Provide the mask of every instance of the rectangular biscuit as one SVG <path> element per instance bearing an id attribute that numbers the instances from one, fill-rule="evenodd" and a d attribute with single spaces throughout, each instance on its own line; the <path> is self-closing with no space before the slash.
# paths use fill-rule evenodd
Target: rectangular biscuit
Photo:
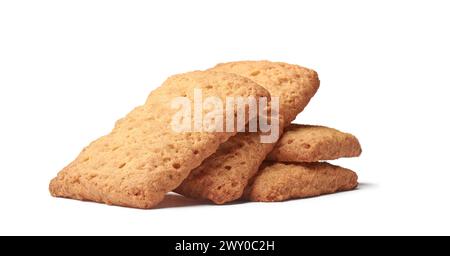
<path id="1" fill-rule="evenodd" d="M 282 162 L 315 162 L 323 160 L 332 160 L 344 157 L 358 157 L 362 152 L 360 144 L 357 138 L 351 134 L 342 132 L 335 129 L 322 126 L 292 124 L 286 128 L 283 135 L 276 145 L 271 153 L 267 156 L 267 160 Z"/>
<path id="2" fill-rule="evenodd" d="M 197 71 L 170 77 L 162 85 L 150 94 L 145 104 L 136 108 L 125 117 L 117 122 L 111 133 L 93 142 L 83 150 L 75 160 L 66 167 L 51 181 L 49 189 L 53 196 L 93 201 L 109 204 L 141 208 L 151 208 L 160 202 L 166 193 L 174 189 L 187 177 L 191 170 L 200 165 L 202 161 L 216 151 L 219 145 L 235 134 L 235 132 L 186 132 L 180 133 L 172 130 L 171 120 L 176 111 L 171 106 L 172 99 L 179 97 L 186 97 L 192 101 L 195 88 L 202 89 L 204 97 L 215 96 L 225 101 L 225 97 L 270 97 L 265 89 L 248 79 L 232 74 L 213 72 L 203 72 Z"/>
<path id="3" fill-rule="evenodd" d="M 351 190 L 357 187 L 357 177 L 356 173 L 350 170 L 324 162 L 308 163 L 288 163 L 266 162 L 261 166 L 260 171 L 252 180 L 245 192 L 243 198 L 250 201 L 267 202 L 274 202 L 283 201 L 291 199 L 311 197 L 343 191 Z"/>
<path id="4" fill-rule="evenodd" d="M 240 198 L 251 177 L 255 175 L 260 165 L 267 155 L 274 148 L 274 143 L 260 143 L 260 133 L 239 133 L 220 146 L 217 152 L 203 162 L 201 166 L 192 171 L 190 176 L 174 191 L 188 197 L 208 199 L 218 204 L 229 202 Z M 319 80 L 316 71 L 294 65 L 264 61 L 243 61 L 220 64 L 211 70 L 238 74 L 251 79 L 267 89 L 272 96 L 279 96 L 280 126 L 288 125 L 305 107 L 316 92 L 319 86 Z"/>

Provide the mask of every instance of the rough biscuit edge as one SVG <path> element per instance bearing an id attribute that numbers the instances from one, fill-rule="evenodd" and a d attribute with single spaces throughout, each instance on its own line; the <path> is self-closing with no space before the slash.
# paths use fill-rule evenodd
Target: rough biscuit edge
<path id="1" fill-rule="evenodd" d="M 143 192 L 144 196 L 129 198 L 124 197 L 122 202 L 116 201 L 117 200 L 111 201 L 102 198 L 98 200 L 94 199 L 87 199 L 83 197 L 75 195 L 71 192 L 65 191 L 64 184 L 67 181 L 59 175 L 69 166 L 67 166 L 61 170 L 56 177 L 51 180 L 48 187 L 51 195 L 55 197 L 67 198 L 85 201 L 89 201 L 93 202 L 102 203 L 110 205 L 114 205 L 137 208 L 151 208 L 157 205 L 164 197 L 165 193 L 154 195 L 156 194 L 152 194 L 148 199 Z M 239 77 L 244 81 L 248 81 L 255 85 L 252 89 L 256 92 L 261 92 L 261 96 L 260 94 L 259 97 L 266 97 L 270 99 L 270 95 L 267 90 L 250 79 L 234 74 L 230 74 L 237 77 Z M 217 147 L 208 154 L 205 159 L 210 155 L 214 153 L 218 146 L 224 142 L 236 133 L 228 133 L 231 135 L 221 140 Z M 197 72 L 222 73 L 226 72 L 201 71 Z M 194 166 L 191 170 L 197 167 L 202 163 L 200 161 L 197 166 Z M 186 175 L 185 179 L 189 174 L 189 171 Z M 167 191 L 168 193 L 171 189 Z"/>
<path id="2" fill-rule="evenodd" d="M 252 181 L 248 186 L 242 198 L 241 199 L 245 201 L 260 202 L 281 202 L 300 199 L 316 197 L 342 192 L 349 191 L 356 189 L 359 185 L 358 180 L 359 178 L 356 172 L 352 170 L 336 165 L 330 164 L 326 162 L 306 163 L 282 163 L 265 161 L 267 162 L 264 162 L 258 175 L 254 177 Z M 274 196 L 269 193 L 259 194 L 254 194 L 254 182 L 257 182 L 258 177 L 263 174 L 264 169 L 274 164 L 293 165 L 297 165 L 304 166 L 308 167 L 309 166 L 319 165 L 319 168 L 332 168 L 338 170 L 341 172 L 345 172 L 350 176 L 348 183 L 342 184 L 338 187 L 332 191 L 328 192 L 311 193 L 310 195 L 304 196 L 294 195 L 290 194 L 286 194 L 279 196 Z M 318 171 L 313 168 L 307 171 L 313 172 Z"/>
<path id="3" fill-rule="evenodd" d="M 349 140 L 345 142 L 340 141 L 328 147 L 339 148 L 338 154 L 332 155 L 327 152 L 323 152 L 320 146 L 335 142 L 326 140 L 313 146 L 307 151 L 306 150 L 301 152 L 293 148 L 289 151 L 286 146 L 282 149 L 279 145 L 283 139 L 282 137 L 272 151 L 268 155 L 266 160 L 273 161 L 291 163 L 317 162 L 320 161 L 335 160 L 341 158 L 350 158 L 359 157 L 362 153 L 362 148 L 361 144 L 356 136 L 350 133 L 326 126 L 318 125 L 300 124 L 292 123 L 291 126 L 299 126 L 318 127 L 333 130 L 340 134 L 345 136 Z M 290 138 L 292 135 L 287 131 L 282 135 Z M 309 143 L 308 146 L 312 146 Z"/>

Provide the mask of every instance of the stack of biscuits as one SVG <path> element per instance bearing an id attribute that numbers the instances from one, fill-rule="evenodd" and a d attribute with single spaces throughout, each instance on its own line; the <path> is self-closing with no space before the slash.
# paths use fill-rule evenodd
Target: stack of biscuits
<path id="1" fill-rule="evenodd" d="M 261 61 L 241 61 L 221 64 L 206 71 L 196 71 L 172 76 L 149 95 L 145 103 L 131 111 L 127 116 L 119 120 L 110 133 L 96 140 L 82 150 L 78 157 L 61 171 L 50 183 L 50 193 L 55 196 L 137 208 L 152 208 L 159 204 L 167 193 L 173 191 L 191 198 L 206 199 L 218 204 L 239 200 L 269 202 L 308 197 L 354 189 L 357 185 L 357 176 L 353 171 L 323 162 L 344 157 L 355 157 L 360 155 L 361 149 L 359 142 L 353 135 L 322 126 L 299 125 L 291 123 L 306 106 L 319 88 L 319 80 L 316 71 L 295 65 L 277 62 Z M 249 97 L 262 98 L 279 97 L 279 121 L 282 134 L 276 143 L 261 143 L 259 132 L 208 132 L 204 131 L 176 132 L 171 127 L 171 119 L 177 110 L 171 106 L 171 100 L 178 97 L 194 100 L 194 89 L 201 89 L 204 97 L 213 96 L 224 101 L 229 97 Z M 258 117 L 250 113 L 244 117 L 246 122 Z M 237 115 L 237 109 L 232 114 Z"/>

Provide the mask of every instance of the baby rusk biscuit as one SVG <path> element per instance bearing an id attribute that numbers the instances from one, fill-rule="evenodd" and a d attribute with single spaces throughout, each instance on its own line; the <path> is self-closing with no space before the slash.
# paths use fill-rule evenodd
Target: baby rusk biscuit
<path id="1" fill-rule="evenodd" d="M 167 79 L 162 86 L 153 91 L 149 96 L 145 104 L 134 109 L 124 118 L 118 121 L 111 133 L 94 141 L 81 152 L 77 158 L 60 172 L 50 183 L 50 191 L 53 196 L 93 201 L 109 204 L 140 208 L 151 208 L 158 204 L 163 198 L 166 193 L 176 188 L 187 177 L 191 170 L 199 166 L 202 161 L 216 151 L 219 145 L 235 134 L 235 132 L 174 132 L 171 126 L 171 119 L 177 110 L 171 107 L 171 99 L 178 97 L 186 97 L 192 101 L 195 88 L 202 89 L 204 97 L 215 96 L 225 101 L 225 96 L 234 97 L 270 97 L 266 90 L 251 80 L 232 74 L 213 72 L 202 72 L 198 71 L 174 76 Z"/>
<path id="2" fill-rule="evenodd" d="M 362 150 L 359 142 L 357 138 L 351 134 L 342 132 L 335 129 L 322 126 L 292 124 L 286 128 L 284 134 L 278 142 L 271 153 L 267 156 L 267 160 L 282 162 L 314 162 L 322 160 L 332 160 L 344 157 L 356 157 L 360 155 Z"/>
<path id="3" fill-rule="evenodd" d="M 265 157 L 272 149 L 274 145 L 260 143 L 258 133 L 239 133 L 221 145 L 217 151 L 203 162 L 200 166 L 193 170 L 186 180 L 174 191 L 188 197 L 210 200 L 217 204 L 221 204 L 235 200 L 240 198 L 248 181 L 258 170 L 258 168 Z"/>
<path id="4" fill-rule="evenodd" d="M 251 201 L 266 202 L 275 202 L 298 198 L 303 198 L 316 196 L 333 193 L 340 191 L 344 191 L 351 190 L 357 187 L 357 177 L 356 173 L 350 170 L 324 162 L 308 163 L 287 163 L 265 162 L 261 167 L 260 171 L 253 179 L 247 188 L 243 198 Z"/>
<path id="5" fill-rule="evenodd" d="M 251 177 L 255 175 L 260 165 L 267 155 L 274 148 L 274 143 L 260 143 L 260 133 L 252 133 L 239 133 L 223 144 L 219 148 L 214 154 L 203 162 L 201 166 L 192 171 L 191 175 L 177 188 L 176 192 L 189 197 L 208 199 L 218 204 L 229 202 L 240 198 Z M 268 90 L 272 97 L 279 96 L 279 112 L 280 126 L 284 126 L 290 123 L 305 107 L 316 92 L 319 86 L 319 81 L 316 71 L 299 66 L 283 63 L 264 61 L 243 61 L 220 64 L 211 70 L 223 72 L 232 73 L 247 77 L 256 82 Z"/>

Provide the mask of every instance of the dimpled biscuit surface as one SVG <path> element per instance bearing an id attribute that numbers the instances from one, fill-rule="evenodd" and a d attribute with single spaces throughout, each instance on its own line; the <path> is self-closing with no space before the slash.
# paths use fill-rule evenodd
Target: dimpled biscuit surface
<path id="1" fill-rule="evenodd" d="M 344 157 L 358 157 L 362 152 L 360 144 L 357 138 L 351 134 L 342 132 L 335 129 L 322 126 L 292 124 L 286 128 L 283 135 L 273 150 L 268 156 L 267 159 L 272 161 L 287 162 L 314 162 L 324 160 L 332 160 Z"/>
<path id="2" fill-rule="evenodd" d="M 216 72 L 204 72 L 199 71 L 173 76 L 167 79 L 162 86 L 153 91 L 149 96 L 145 104 L 134 109 L 124 118 L 118 121 L 111 133 L 94 141 L 81 152 L 77 158 L 60 172 L 50 183 L 50 191 L 53 196 L 92 201 L 116 205 L 140 208 L 152 208 L 161 201 L 166 193 L 176 188 L 188 175 L 191 170 L 200 165 L 202 161 L 216 151 L 219 145 L 235 134 L 222 132 L 189 132 L 179 133 L 172 130 L 171 123 L 172 116 L 179 110 L 171 108 L 171 100 L 176 97 L 187 97 L 192 101 L 195 88 L 202 89 L 203 97 L 214 96 L 224 100 L 226 96 L 236 97 L 241 96 L 270 97 L 266 90 L 250 80 L 236 75 Z"/>
<path id="3" fill-rule="evenodd" d="M 249 78 L 267 89 L 272 97 L 280 97 L 280 119 L 283 119 L 283 126 L 287 126 L 306 106 L 319 88 L 319 81 L 317 73 L 313 70 L 296 65 L 279 62 L 261 61 L 242 61 L 238 62 L 232 62 L 219 64 L 211 70 L 222 72 L 233 73 Z"/>
<path id="4" fill-rule="evenodd" d="M 191 175 L 177 188 L 176 192 L 188 197 L 208 199 L 218 204 L 229 202 L 240 198 L 250 178 L 256 174 L 260 165 L 267 155 L 274 148 L 275 143 L 260 143 L 260 133 L 239 133 L 220 146 L 217 152 L 203 162 L 201 166 L 192 171 Z M 279 109 L 281 126 L 288 124 L 302 111 L 316 92 L 319 86 L 319 80 L 316 71 L 295 65 L 283 63 L 264 61 L 244 61 L 220 64 L 211 70 L 237 74 L 248 78 L 256 82 L 268 90 L 272 97 L 278 96 L 280 104 Z"/>
<path id="5" fill-rule="evenodd" d="M 251 201 L 268 202 L 272 202 L 283 201 L 291 199 L 311 197 L 343 191 L 351 190 L 357 187 L 357 175 L 353 171 L 324 162 L 310 163 L 287 163 L 265 162 L 261 167 L 260 172 L 255 176 L 245 192 L 244 198 Z"/>

